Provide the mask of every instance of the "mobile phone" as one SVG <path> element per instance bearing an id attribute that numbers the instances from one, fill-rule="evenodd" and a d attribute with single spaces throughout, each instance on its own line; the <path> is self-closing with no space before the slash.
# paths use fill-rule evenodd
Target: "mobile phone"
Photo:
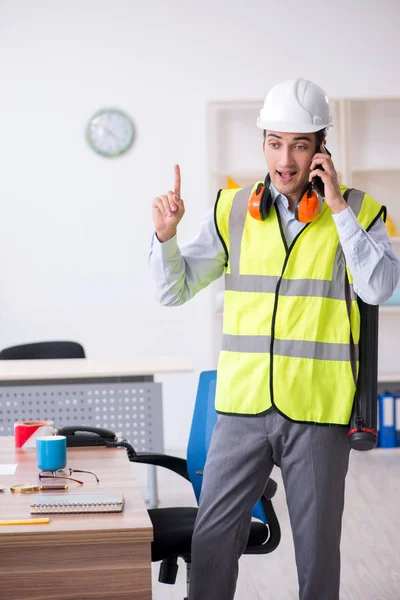
<path id="1" fill-rule="evenodd" d="M 317 192 L 317 193 L 323 197 L 325 196 L 324 187 L 324 185 L 322 179 L 318 176 L 317 176 L 313 178 L 313 186 Z M 325 147 L 327 146 L 323 146 L 326 152 L 330 157 L 331 155 L 330 151 Z M 318 168 L 323 169 L 322 165 L 318 165 Z"/>

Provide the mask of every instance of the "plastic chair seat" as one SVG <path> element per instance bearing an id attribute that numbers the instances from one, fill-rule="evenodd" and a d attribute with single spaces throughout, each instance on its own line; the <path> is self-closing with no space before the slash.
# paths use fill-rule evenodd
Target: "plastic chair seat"
<path id="1" fill-rule="evenodd" d="M 191 551 L 191 544 L 193 531 L 198 509 L 194 507 L 172 507 L 174 508 L 151 509 L 148 512 L 153 525 L 154 533 L 154 539 L 152 543 L 152 562 L 163 560 L 173 555 L 181 556 L 190 555 Z M 258 547 L 266 542 L 269 535 L 269 530 L 263 523 L 256 521 L 252 521 L 246 553 L 251 553 L 251 547 Z"/>

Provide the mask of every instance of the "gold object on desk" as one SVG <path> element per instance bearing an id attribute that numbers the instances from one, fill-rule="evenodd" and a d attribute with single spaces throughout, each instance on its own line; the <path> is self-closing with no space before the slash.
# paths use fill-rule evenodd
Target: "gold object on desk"
<path id="1" fill-rule="evenodd" d="M 22 484 L 15 484 L 10 487 L 11 493 L 27 493 L 41 491 L 49 491 L 60 490 L 67 491 L 69 486 L 63 485 L 44 485 Z"/>
<path id="2" fill-rule="evenodd" d="M 16 520 L 0 520 L 0 525 L 17 525 L 36 524 L 46 524 L 50 522 L 50 518 L 32 518 L 34 519 Z"/>

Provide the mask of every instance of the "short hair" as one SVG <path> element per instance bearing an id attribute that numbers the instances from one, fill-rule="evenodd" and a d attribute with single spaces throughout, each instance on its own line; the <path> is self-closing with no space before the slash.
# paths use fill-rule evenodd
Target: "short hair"
<path id="1" fill-rule="evenodd" d="M 326 137 L 327 133 L 327 129 L 325 128 L 316 132 L 317 150 L 318 151 L 321 144 L 322 144 Z"/>
<path id="2" fill-rule="evenodd" d="M 327 128 L 325 128 L 315 132 L 316 137 L 316 141 L 317 151 L 319 151 L 320 147 L 320 146 L 326 137 L 327 133 Z M 264 128 L 263 134 L 263 138 L 265 142 L 266 136 L 266 130 Z"/>

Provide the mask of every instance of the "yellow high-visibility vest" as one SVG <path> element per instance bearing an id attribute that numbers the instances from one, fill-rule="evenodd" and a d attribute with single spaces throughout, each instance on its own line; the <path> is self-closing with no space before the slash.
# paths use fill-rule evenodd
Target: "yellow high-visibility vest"
<path id="1" fill-rule="evenodd" d="M 275 205 L 266 221 L 257 221 L 247 212 L 247 203 L 252 190 L 251 186 L 238 190 L 222 190 L 215 206 L 216 227 L 229 256 L 225 271 L 224 314 L 222 348 L 219 359 L 216 398 L 216 411 L 226 414 L 255 415 L 265 413 L 272 405 L 288 419 L 298 422 L 347 425 L 351 416 L 358 370 L 358 345 L 360 333 L 360 315 L 356 297 L 330 208 L 324 202 L 319 216 L 301 231 L 288 248 Z M 356 190 L 350 190 L 347 200 L 361 225 L 368 230 L 378 218 L 385 215 L 385 208 L 368 195 Z M 341 185 L 342 195 L 348 189 Z"/>

